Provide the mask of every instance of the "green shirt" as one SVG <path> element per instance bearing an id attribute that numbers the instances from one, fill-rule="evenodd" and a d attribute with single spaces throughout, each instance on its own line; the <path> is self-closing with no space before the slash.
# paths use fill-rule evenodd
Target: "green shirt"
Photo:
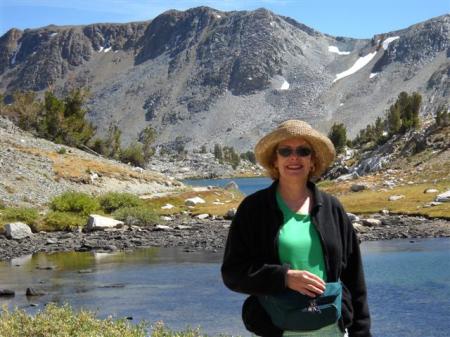
<path id="1" fill-rule="evenodd" d="M 277 202 L 284 216 L 284 223 L 280 230 L 278 240 L 278 253 L 281 262 L 290 264 L 291 269 L 300 270 L 306 270 L 318 276 L 326 282 L 326 273 L 323 252 L 318 232 L 311 220 L 309 214 L 300 214 L 296 213 L 289 208 L 284 201 L 277 190 L 276 196 Z"/>

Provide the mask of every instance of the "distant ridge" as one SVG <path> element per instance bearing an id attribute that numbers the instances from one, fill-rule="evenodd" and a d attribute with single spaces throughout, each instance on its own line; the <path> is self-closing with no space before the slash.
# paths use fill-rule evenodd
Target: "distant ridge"
<path id="1" fill-rule="evenodd" d="M 370 39 L 335 37 L 321 33 L 290 18 L 277 15 L 267 10 L 223 12 L 207 7 L 198 7 L 184 11 L 170 10 L 149 21 L 120 24 L 98 24 L 60 27 L 52 25 L 38 29 L 26 30 L 11 29 L 0 38 L 0 90 L 7 94 L 17 90 L 44 91 L 50 87 L 59 93 L 75 86 L 89 87 L 92 95 L 88 105 L 90 118 L 102 134 L 112 122 L 120 126 L 125 143 L 138 139 L 139 132 L 150 124 L 158 131 L 157 143 L 169 146 L 182 142 L 186 149 L 212 148 L 215 143 L 232 146 L 242 151 L 251 149 L 260 136 L 282 120 L 297 118 L 306 120 L 326 132 L 334 121 L 344 122 L 351 136 L 383 114 L 401 91 L 419 91 L 423 97 L 423 114 L 432 114 L 438 105 L 449 101 L 450 85 L 450 15 L 440 16 L 398 31 L 377 35 Z"/>

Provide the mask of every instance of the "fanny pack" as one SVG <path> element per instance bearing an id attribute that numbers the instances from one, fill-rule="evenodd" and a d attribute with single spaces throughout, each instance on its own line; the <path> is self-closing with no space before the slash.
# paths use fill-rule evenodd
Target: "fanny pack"
<path id="1" fill-rule="evenodd" d="M 314 298 L 309 297 L 291 289 L 287 289 L 276 295 L 268 295 L 258 296 L 258 299 L 262 306 L 271 318 L 274 325 L 283 330 L 303 331 L 316 330 L 331 324 L 337 322 L 341 315 L 342 290 L 342 286 L 340 282 L 331 282 L 326 284 L 325 292 Z"/>

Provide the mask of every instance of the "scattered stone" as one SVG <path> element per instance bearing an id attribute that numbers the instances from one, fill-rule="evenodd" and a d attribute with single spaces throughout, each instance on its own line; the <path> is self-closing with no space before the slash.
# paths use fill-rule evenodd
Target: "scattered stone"
<path id="1" fill-rule="evenodd" d="M 236 214 L 237 210 L 236 208 L 232 208 L 228 210 L 224 216 L 225 217 L 223 218 L 228 220 L 233 219 Z"/>
<path id="2" fill-rule="evenodd" d="M 79 270 L 78 273 L 80 274 L 84 274 L 93 273 L 93 270 L 91 269 L 81 269 L 83 270 Z"/>
<path id="3" fill-rule="evenodd" d="M 207 214 L 200 214 L 196 216 L 197 219 L 201 219 L 202 220 L 206 219 L 211 215 Z"/>
<path id="4" fill-rule="evenodd" d="M 199 197 L 194 197 L 185 200 L 185 205 L 188 206 L 196 206 L 198 204 L 202 204 L 206 203 L 205 200 Z"/>
<path id="5" fill-rule="evenodd" d="M 425 190 L 424 193 L 438 193 L 439 191 L 437 189 L 429 188 Z"/>
<path id="6" fill-rule="evenodd" d="M 168 203 L 167 204 L 161 207 L 161 209 L 171 209 L 175 207 L 176 206 L 171 205 L 173 204 Z"/>
<path id="7" fill-rule="evenodd" d="M 91 231 L 99 230 L 103 230 L 107 228 L 119 228 L 123 226 L 125 224 L 121 221 L 115 219 L 99 215 L 93 214 L 91 214 L 88 219 L 88 221 L 86 227 L 86 231 L 90 232 Z"/>
<path id="8" fill-rule="evenodd" d="M 404 198 L 406 196 L 402 195 L 395 195 L 391 196 L 387 199 L 390 201 L 396 201 Z"/>
<path id="9" fill-rule="evenodd" d="M 361 224 L 359 223 L 352 223 L 353 226 L 358 233 L 366 233 L 369 229 Z"/>
<path id="10" fill-rule="evenodd" d="M 215 201 L 211 204 L 216 205 L 224 205 L 224 203 L 223 202 Z"/>
<path id="11" fill-rule="evenodd" d="M 390 180 L 386 181 L 383 183 L 383 187 L 384 186 L 391 188 L 395 187 L 396 185 L 397 184 L 393 181 Z"/>
<path id="12" fill-rule="evenodd" d="M 166 221 L 171 221 L 174 219 L 172 217 L 168 216 L 161 216 L 160 219 Z"/>
<path id="13" fill-rule="evenodd" d="M 58 242 L 57 239 L 51 238 L 49 238 L 46 240 L 46 244 L 56 244 Z"/>
<path id="14" fill-rule="evenodd" d="M 14 297 L 15 295 L 15 291 L 7 289 L 0 289 L 0 297 Z"/>
<path id="15" fill-rule="evenodd" d="M 390 213 L 389 210 L 385 209 L 383 209 L 379 212 L 384 215 L 388 215 Z"/>
<path id="16" fill-rule="evenodd" d="M 37 266 L 36 269 L 39 270 L 54 270 L 57 268 L 53 266 Z"/>
<path id="17" fill-rule="evenodd" d="M 26 224 L 21 222 L 14 222 L 16 223 L 11 223 L 4 225 L 5 234 L 7 238 L 17 240 L 32 236 L 33 234 L 30 227 Z"/>
<path id="18" fill-rule="evenodd" d="M 182 225 L 179 225 L 175 226 L 175 229 L 183 230 L 187 230 L 192 229 L 192 226 Z"/>
<path id="19" fill-rule="evenodd" d="M 91 185 L 92 184 L 99 178 L 99 175 L 97 174 L 98 173 L 92 172 L 89 177 Z"/>
<path id="20" fill-rule="evenodd" d="M 41 291 L 37 290 L 33 288 L 30 287 L 26 289 L 26 296 L 41 296 L 45 295 L 45 293 Z"/>
<path id="21" fill-rule="evenodd" d="M 357 192 L 362 191 L 368 188 L 367 187 L 366 185 L 357 184 L 353 184 L 350 189 L 353 192 Z"/>
<path id="22" fill-rule="evenodd" d="M 225 185 L 224 188 L 226 190 L 239 190 L 239 187 L 237 183 L 233 181 L 231 181 Z"/>
<path id="23" fill-rule="evenodd" d="M 358 173 L 356 172 L 351 173 L 342 175 L 337 178 L 336 179 L 337 182 L 343 181 L 354 180 L 360 177 Z"/>
<path id="24" fill-rule="evenodd" d="M 450 190 L 448 191 L 447 191 L 438 195 L 435 199 L 436 202 L 450 202 Z"/>
<path id="25" fill-rule="evenodd" d="M 366 219 L 362 219 L 362 223 L 364 226 L 371 227 L 377 227 L 382 225 L 382 221 L 378 219 L 370 218 Z"/>
<path id="26" fill-rule="evenodd" d="M 356 215 L 352 213 L 347 212 L 347 215 L 352 223 L 355 222 L 359 222 L 360 220 L 360 218 Z"/>
<path id="27" fill-rule="evenodd" d="M 154 230 L 159 231 L 164 231 L 171 230 L 171 227 L 170 226 L 162 225 L 156 225 L 154 228 Z"/>

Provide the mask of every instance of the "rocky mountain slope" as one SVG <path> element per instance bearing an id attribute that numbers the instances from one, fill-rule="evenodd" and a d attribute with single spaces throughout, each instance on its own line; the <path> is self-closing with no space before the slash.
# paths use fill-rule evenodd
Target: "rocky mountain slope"
<path id="1" fill-rule="evenodd" d="M 0 199 L 3 204 L 13 206 L 35 206 L 44 205 L 55 196 L 69 190 L 82 191 L 90 194 L 97 195 L 111 191 L 116 191 L 132 193 L 140 195 L 154 195 L 179 189 L 182 184 L 175 180 L 152 171 L 145 170 L 95 156 L 80 150 L 57 144 L 36 137 L 19 129 L 8 120 L 0 117 Z"/>
<path id="2" fill-rule="evenodd" d="M 137 139 L 140 131 L 150 124 L 158 131 L 158 144 L 172 145 L 181 142 L 188 149 L 196 149 L 205 144 L 210 150 L 216 143 L 233 146 L 241 151 L 251 149 L 259 137 L 281 121 L 291 118 L 304 119 L 326 132 L 334 120 L 344 122 L 351 136 L 383 114 L 401 91 L 418 91 L 424 96 L 422 113 L 431 115 L 439 104 L 448 102 L 450 90 L 450 15 L 441 16 L 399 31 L 377 35 L 370 39 L 355 39 L 325 35 L 290 18 L 277 15 L 264 9 L 224 13 L 204 6 L 184 11 L 168 11 L 149 22 L 62 27 L 53 26 L 23 31 L 12 29 L 0 38 L 0 90 L 10 93 L 15 90 L 42 91 L 51 88 L 60 92 L 76 86 L 90 86 L 89 116 L 102 134 L 112 122 L 120 126 L 125 143 Z"/>

